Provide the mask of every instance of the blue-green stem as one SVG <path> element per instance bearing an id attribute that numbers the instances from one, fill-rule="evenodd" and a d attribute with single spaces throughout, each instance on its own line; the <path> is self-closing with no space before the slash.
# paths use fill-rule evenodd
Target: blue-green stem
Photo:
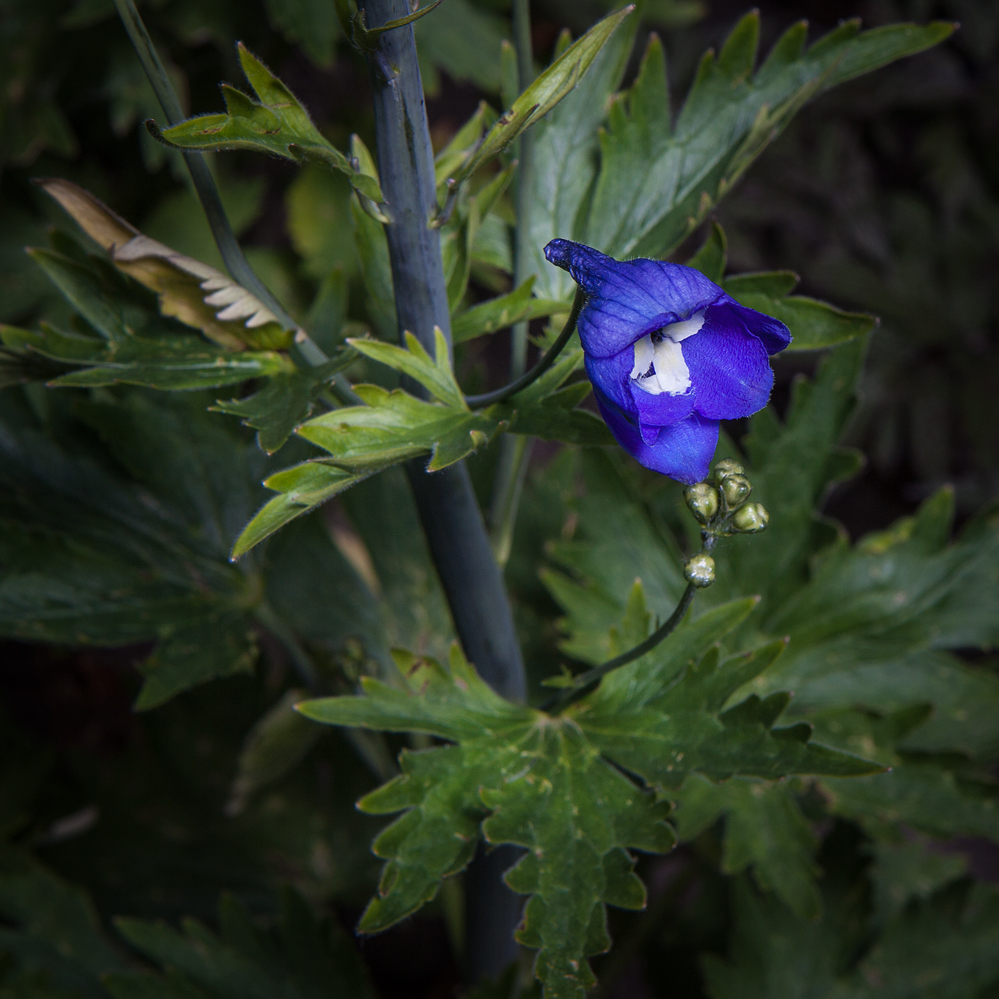
<path id="1" fill-rule="evenodd" d="M 225 266 L 232 278 L 259 299 L 275 316 L 284 329 L 295 332 L 291 354 L 300 367 L 312 367 L 325 363 L 329 358 L 288 313 L 253 270 L 242 251 L 223 207 L 218 188 L 202 153 L 184 151 L 183 156 L 193 184 Z M 115 6 L 169 125 L 175 125 L 184 120 L 185 116 L 168 74 L 132 0 L 114 0 Z M 340 375 L 338 385 L 342 392 L 347 383 Z"/>
<path id="2" fill-rule="evenodd" d="M 508 435 L 502 439 L 490 511 L 494 553 L 502 566 L 507 562 L 512 544 L 515 520 L 533 442 L 529 437 Z M 520 287 L 532 273 L 531 221 L 530 210 L 533 191 L 534 129 L 528 129 L 519 138 L 516 196 L 516 226 L 514 250 L 514 287 Z M 512 0 L 513 28 L 519 91 L 524 92 L 534 80 L 534 64 L 531 31 L 530 0 Z M 510 370 L 511 380 L 517 380 L 526 370 L 529 325 L 526 321 L 515 324 L 512 329 Z"/>
<path id="3" fill-rule="evenodd" d="M 413 30 L 407 25 L 381 34 L 368 57 L 372 84 L 380 181 L 393 221 L 385 227 L 392 270 L 399 336 L 408 329 L 432 352 L 435 325 L 450 339 L 450 322 L 438 231 L 429 225 L 437 209 L 433 160 Z M 428 474 L 422 462 L 412 462 L 407 470 L 421 520 L 463 649 L 486 682 L 509 699 L 522 700 L 526 697 L 526 681 L 512 611 L 464 463 Z M 467 878 L 466 970 L 471 981 L 498 974 L 516 954 L 513 930 L 519 918 L 519 899 L 499 883 L 497 867 L 511 866 L 516 858 L 504 847 L 482 860 L 474 861 Z M 374 29 L 410 13 L 407 0 L 361 0 L 367 26 Z"/>

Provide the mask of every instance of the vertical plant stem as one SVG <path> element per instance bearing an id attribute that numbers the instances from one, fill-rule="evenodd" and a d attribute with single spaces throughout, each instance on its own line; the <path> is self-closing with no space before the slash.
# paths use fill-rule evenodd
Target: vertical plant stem
<path id="1" fill-rule="evenodd" d="M 428 224 L 437 207 L 433 159 L 412 27 L 405 26 L 381 34 L 368 58 L 372 81 L 380 180 L 393 221 L 385 226 L 392 269 L 399 335 L 408 329 L 432 352 L 435 325 L 450 338 L 450 323 L 438 232 Z M 421 521 L 464 651 L 487 683 L 509 699 L 524 700 L 526 681 L 511 609 L 464 463 L 430 474 L 421 462 L 411 462 L 407 469 Z M 467 902 L 467 972 L 472 981 L 497 974 L 516 954 L 513 932 L 519 908 L 516 898 L 496 878 L 495 863 L 503 857 L 498 849 L 487 859 L 488 871 L 476 860 L 469 872 Z M 411 13 L 406 0 L 362 0 L 368 28 L 374 28 Z M 494 885 L 496 891 L 477 890 L 478 882 Z M 507 904 L 495 904 L 496 892 L 505 896 Z M 511 866 L 515 856 L 505 858 L 503 866 Z"/>
<path id="2" fill-rule="evenodd" d="M 329 358 L 289 314 L 255 273 L 243 253 L 223 207 L 217 186 L 203 154 L 196 152 L 182 152 L 183 157 L 223 261 L 232 278 L 258 298 L 275 316 L 284 329 L 296 331 L 292 349 L 293 357 L 301 367 L 319 366 Z M 168 74 L 132 0 L 114 0 L 114 4 L 168 123 L 173 126 L 184 120 L 185 116 Z M 340 375 L 341 388 L 346 384 Z"/>

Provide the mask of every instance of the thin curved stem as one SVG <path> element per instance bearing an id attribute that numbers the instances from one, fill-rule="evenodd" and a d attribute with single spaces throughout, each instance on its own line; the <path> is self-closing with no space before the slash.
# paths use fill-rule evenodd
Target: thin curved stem
<path id="1" fill-rule="evenodd" d="M 289 314 L 253 270 L 242 251 L 223 207 L 218 188 L 203 155 L 197 152 L 182 152 L 193 184 L 225 266 L 232 278 L 258 298 L 275 316 L 284 329 L 296 331 L 291 352 L 300 367 L 315 367 L 330 359 Z M 132 0 L 114 0 L 114 4 L 168 123 L 172 126 L 184 120 L 185 115 L 165 67 Z M 347 383 L 340 374 L 338 383 L 343 387 Z"/>
<path id="2" fill-rule="evenodd" d="M 555 713 L 560 712 L 590 691 L 605 675 L 643 656 L 657 646 L 677 627 L 689 608 L 697 589 L 692 582 L 688 584 L 676 608 L 669 619 L 640 644 L 603 664 L 585 672 L 577 677 L 571 687 L 567 687 L 542 705 L 542 709 Z"/>
<path id="3" fill-rule="evenodd" d="M 473 408 L 484 408 L 502 401 L 519 392 L 535 381 L 550 368 L 573 335 L 579 315 L 585 303 L 585 294 L 581 288 L 577 287 L 569 317 L 557 340 L 530 370 L 504 387 L 484 394 L 467 396 L 465 401 Z"/>

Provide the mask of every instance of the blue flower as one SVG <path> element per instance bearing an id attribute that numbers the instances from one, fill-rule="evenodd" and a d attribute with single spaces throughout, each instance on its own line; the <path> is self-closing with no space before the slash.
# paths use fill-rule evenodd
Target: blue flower
<path id="1" fill-rule="evenodd" d="M 691 267 L 647 259 L 618 261 L 587 246 L 559 238 L 545 246 L 546 259 L 569 272 L 587 296 L 577 326 L 585 353 L 585 364 L 602 415 L 617 441 L 643 465 L 687 484 L 705 479 L 717 444 L 720 420 L 745 417 L 766 406 L 774 380 L 767 356 L 783 350 L 792 341 L 788 330 L 781 322 L 739 304 L 715 284 Z"/>

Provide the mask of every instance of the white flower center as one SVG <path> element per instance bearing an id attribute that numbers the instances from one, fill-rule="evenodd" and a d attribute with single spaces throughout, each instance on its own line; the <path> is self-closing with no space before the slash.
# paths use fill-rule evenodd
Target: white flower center
<path id="1" fill-rule="evenodd" d="M 647 335 L 634 344 L 634 365 L 630 376 L 643 390 L 655 395 L 663 393 L 673 395 L 685 393 L 691 384 L 689 372 L 682 353 L 681 342 L 699 331 L 704 323 L 704 309 L 686 320 L 668 325 Z"/>

